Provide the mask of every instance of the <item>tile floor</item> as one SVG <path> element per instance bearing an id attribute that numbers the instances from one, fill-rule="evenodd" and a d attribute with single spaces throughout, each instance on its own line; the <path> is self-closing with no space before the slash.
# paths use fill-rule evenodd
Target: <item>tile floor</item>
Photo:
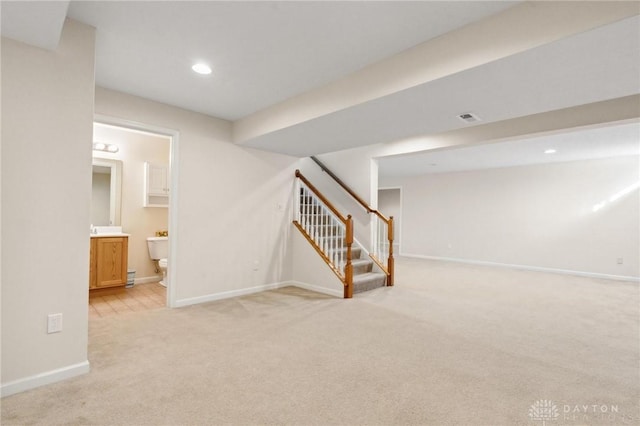
<path id="1" fill-rule="evenodd" d="M 166 288 L 158 283 L 147 283 L 145 284 L 137 284 L 130 288 L 121 287 L 113 289 L 103 289 L 90 291 L 89 298 L 89 319 L 100 318 L 127 313 L 161 308 L 166 306 Z"/>

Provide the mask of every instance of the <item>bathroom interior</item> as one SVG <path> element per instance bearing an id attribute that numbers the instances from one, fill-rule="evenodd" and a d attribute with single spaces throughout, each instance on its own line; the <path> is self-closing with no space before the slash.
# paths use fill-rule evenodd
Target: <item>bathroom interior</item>
<path id="1" fill-rule="evenodd" d="M 169 164 L 171 137 L 100 123 L 94 123 L 91 219 L 91 259 L 89 283 L 89 315 L 90 319 L 166 306 L 168 243 L 168 227 L 170 172 Z"/>

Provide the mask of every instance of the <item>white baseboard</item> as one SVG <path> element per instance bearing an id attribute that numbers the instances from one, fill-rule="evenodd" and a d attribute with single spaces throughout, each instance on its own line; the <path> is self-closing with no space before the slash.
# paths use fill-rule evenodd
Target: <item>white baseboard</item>
<path id="1" fill-rule="evenodd" d="M 90 370 L 90 365 L 88 360 L 83 362 L 58 369 L 53 370 L 3 384 L 0 388 L 0 396 L 4 397 L 39 387 L 57 382 L 88 373 Z"/>
<path id="2" fill-rule="evenodd" d="M 640 277 L 614 275 L 598 273 L 583 271 L 569 270 L 554 268 L 543 267 L 524 265 L 499 263 L 497 262 L 445 257 L 421 255 L 415 254 L 402 253 L 398 256 L 413 258 L 453 262 L 478 265 L 500 267 L 506 268 L 527 270 L 531 271 L 555 273 L 559 274 L 579 276 L 632 282 L 640 282 Z"/>
<path id="3" fill-rule="evenodd" d="M 341 298 L 344 296 L 344 291 L 331 289 L 310 284 L 297 281 L 291 281 L 287 284 L 297 287 L 312 291 L 329 295 Z"/>
<path id="4" fill-rule="evenodd" d="M 0 397 L 4 397 L 42 386 L 68 379 L 90 372 L 90 365 L 88 360 L 81 363 L 50 371 L 0 385 Z M 241 296 L 290 286 L 294 286 L 312 291 L 342 298 L 343 292 L 297 281 L 284 281 L 275 283 L 207 295 L 198 297 L 183 299 L 177 301 L 175 307 L 181 307 L 218 300 Z M 143 277 L 144 282 L 156 282 L 158 277 Z M 135 283 L 138 284 L 138 278 Z"/>
<path id="5" fill-rule="evenodd" d="M 290 281 L 286 281 L 274 283 L 242 289 L 228 291 L 196 297 L 177 300 L 175 306 L 177 308 L 203 303 L 230 298 L 266 291 L 290 286 L 294 286 L 312 291 L 342 298 L 343 296 L 343 291 L 330 289 L 301 282 L 292 280 Z"/>
<path id="6" fill-rule="evenodd" d="M 141 284 L 158 282 L 163 279 L 162 278 L 162 274 L 157 276 L 144 277 L 136 278 L 134 280 L 134 284 Z"/>
<path id="7" fill-rule="evenodd" d="M 219 300 L 241 296 L 260 292 L 285 287 L 293 284 L 287 281 L 246 288 L 222 292 L 196 297 L 177 300 L 175 304 L 176 308 Z"/>

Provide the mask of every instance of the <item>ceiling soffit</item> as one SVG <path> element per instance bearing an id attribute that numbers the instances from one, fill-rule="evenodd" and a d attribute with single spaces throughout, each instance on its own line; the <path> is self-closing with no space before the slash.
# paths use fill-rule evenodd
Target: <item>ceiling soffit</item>
<path id="1" fill-rule="evenodd" d="M 344 111 L 364 103 L 493 62 L 595 28 L 638 14 L 638 6 L 629 2 L 526 2 L 510 8 L 503 12 L 421 44 L 400 54 L 367 67 L 340 80 L 300 95 L 234 122 L 234 141 L 241 144 L 251 141 L 248 146 L 270 149 L 269 141 L 261 136 L 302 123 L 306 123 L 323 116 Z M 565 64 L 546 64 L 551 67 Z M 320 146 L 318 152 L 327 151 Z"/>
<path id="2" fill-rule="evenodd" d="M 55 50 L 59 43 L 68 7 L 70 1 L 1 1 L 0 6 L 2 18 L 0 27 L 3 36 L 34 46 L 49 50 Z"/>

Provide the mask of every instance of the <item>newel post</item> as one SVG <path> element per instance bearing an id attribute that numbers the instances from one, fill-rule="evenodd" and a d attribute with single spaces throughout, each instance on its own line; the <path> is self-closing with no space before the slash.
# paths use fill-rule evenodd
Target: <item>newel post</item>
<path id="1" fill-rule="evenodd" d="M 387 266 L 388 272 L 387 286 L 394 286 L 394 263 L 393 250 L 394 228 L 394 221 L 393 216 L 390 216 L 388 223 L 388 231 L 389 251 L 388 262 Z"/>
<path id="2" fill-rule="evenodd" d="M 346 253 L 345 278 L 344 298 L 352 298 L 353 294 L 353 277 L 352 254 L 353 232 L 353 223 L 352 216 L 348 214 L 346 224 L 346 240 L 345 240 L 347 252 Z"/>

